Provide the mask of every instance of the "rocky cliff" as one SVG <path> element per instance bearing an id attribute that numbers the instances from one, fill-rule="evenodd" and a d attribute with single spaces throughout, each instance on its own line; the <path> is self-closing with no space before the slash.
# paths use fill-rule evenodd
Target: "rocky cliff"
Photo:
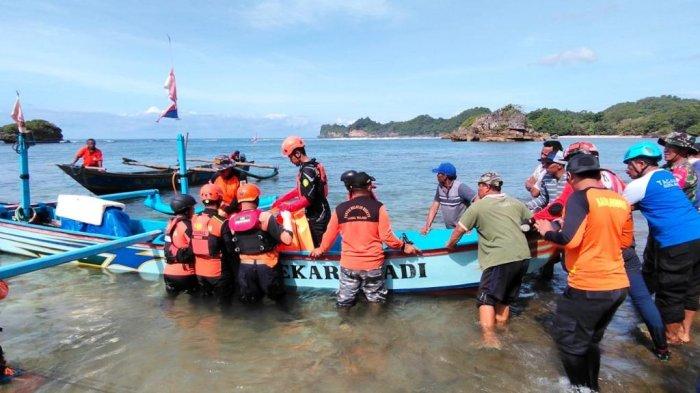
<path id="1" fill-rule="evenodd" d="M 463 124 L 456 131 L 446 136 L 453 141 L 471 141 L 494 142 L 521 141 L 542 141 L 548 139 L 549 135 L 545 133 L 536 132 L 528 123 L 526 115 L 517 107 L 513 105 L 509 105 L 492 113 L 479 116 L 469 124 Z"/>

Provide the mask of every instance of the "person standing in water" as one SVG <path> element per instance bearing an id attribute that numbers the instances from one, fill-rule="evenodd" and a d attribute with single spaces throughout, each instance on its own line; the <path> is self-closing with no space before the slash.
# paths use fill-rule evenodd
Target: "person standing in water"
<path id="1" fill-rule="evenodd" d="M 181 292 L 195 293 L 200 289 L 195 270 L 195 257 L 192 247 L 192 224 L 191 219 L 194 213 L 195 199 L 189 195 L 176 195 L 169 204 L 175 216 L 169 221 L 165 231 L 164 246 L 165 264 L 163 274 L 166 292 L 171 296 L 176 296 Z"/>
<path id="2" fill-rule="evenodd" d="M 415 254 L 419 252 L 411 243 L 398 239 L 392 231 L 390 218 L 385 206 L 376 199 L 372 191 L 374 178 L 365 172 L 347 171 L 340 177 L 349 193 L 349 199 L 337 206 L 332 214 L 328 228 L 324 235 L 320 246 L 311 252 L 311 257 L 318 258 L 332 247 L 338 235 L 342 234 L 339 287 L 336 305 L 341 308 L 349 308 L 355 305 L 361 290 L 368 302 L 375 304 L 384 304 L 388 292 L 383 267 L 385 258 L 383 243 L 394 249 L 399 249 L 405 254 Z"/>
<path id="3" fill-rule="evenodd" d="M 523 203 L 504 194 L 501 190 L 503 179 L 496 172 L 486 172 L 477 181 L 479 200 L 473 203 L 464 213 L 446 245 L 446 249 L 453 249 L 464 234 L 475 227 L 479 235 L 478 248 L 478 259 L 482 274 L 477 295 L 477 305 L 485 346 L 499 348 L 501 343 L 495 333 L 495 325 L 504 326 L 509 318 L 509 305 L 517 299 L 523 278 L 528 269 L 531 255 L 527 240 L 521 229 L 522 222 L 531 218 L 532 214 Z"/>
<path id="4" fill-rule="evenodd" d="M 281 211 L 282 225 L 279 225 L 276 219 L 270 212 L 260 210 L 259 205 L 260 190 L 255 184 L 244 184 L 237 190 L 237 199 L 240 205 L 240 211 L 233 214 L 224 225 L 222 236 L 228 252 L 239 256 L 240 262 L 237 274 L 240 298 L 244 303 L 253 303 L 259 301 L 264 296 L 276 301 L 281 299 L 285 294 L 282 266 L 279 262 L 279 252 L 275 249 L 279 243 L 287 245 L 292 243 L 292 230 L 291 213 L 287 211 Z"/>
<path id="5" fill-rule="evenodd" d="M 315 248 L 318 247 L 330 219 L 330 207 L 327 200 L 328 192 L 328 185 L 326 171 L 322 164 L 318 163 L 315 158 L 309 158 L 306 153 L 304 140 L 297 136 L 289 136 L 283 142 L 281 148 L 282 155 L 289 158 L 290 162 L 299 168 L 296 187 L 275 201 L 272 207 L 293 212 L 304 208 Z"/>
<path id="6" fill-rule="evenodd" d="M 438 211 L 440 208 L 446 228 L 451 229 L 455 227 L 461 216 L 475 197 L 476 193 L 465 184 L 457 180 L 457 172 L 455 166 L 448 162 L 443 162 L 431 172 L 436 173 L 438 183 L 433 202 L 428 213 L 425 224 L 421 230 L 421 234 L 425 235 L 429 232 Z"/>
<path id="7" fill-rule="evenodd" d="M 75 165 L 78 160 L 81 159 L 83 160 L 82 167 L 103 167 L 103 154 L 100 149 L 96 148 L 96 144 L 95 139 L 90 138 L 86 140 L 86 145 L 79 149 L 74 158 L 71 165 Z"/>
<path id="8" fill-rule="evenodd" d="M 614 191 L 604 188 L 600 181 L 600 165 L 597 157 L 589 154 L 577 154 L 570 159 L 566 169 L 574 192 L 567 200 L 563 227 L 556 231 L 549 220 L 536 220 L 536 228 L 546 240 L 565 247 L 565 263 L 568 273 L 567 287 L 558 301 L 554 324 L 554 335 L 566 373 L 572 386 L 583 386 L 595 391 L 599 390 L 598 378 L 600 367 L 600 355 L 599 344 L 609 323 L 627 295 L 629 282 L 625 269 L 621 250 L 630 246 L 633 240 L 633 224 L 630 207 L 626 200 Z"/>
<path id="9" fill-rule="evenodd" d="M 642 142 L 632 146 L 625 154 L 624 161 L 627 166 L 627 174 L 633 179 L 624 191 L 624 197 L 644 215 L 649 225 L 650 240 L 647 244 L 643 269 L 644 278 L 650 290 L 656 293 L 656 304 L 666 325 L 666 333 L 669 343 L 678 344 L 690 341 L 693 320 L 699 304 L 700 296 L 700 214 L 691 204 L 685 193 L 680 188 L 676 177 L 668 171 L 659 168 L 658 164 L 663 154 L 658 146 L 649 142 Z"/>

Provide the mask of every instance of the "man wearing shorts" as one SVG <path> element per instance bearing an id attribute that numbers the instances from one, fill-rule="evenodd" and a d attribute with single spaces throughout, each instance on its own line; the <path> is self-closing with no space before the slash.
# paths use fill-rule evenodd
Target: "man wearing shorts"
<path id="1" fill-rule="evenodd" d="M 311 252 L 311 256 L 315 258 L 320 256 L 332 247 L 338 235 L 342 233 L 342 240 L 340 266 L 340 283 L 337 301 L 337 306 L 343 308 L 352 307 L 356 302 L 361 290 L 368 302 L 376 304 L 385 303 L 387 291 L 383 269 L 384 259 L 383 243 L 394 249 L 399 249 L 406 254 L 414 254 L 419 251 L 411 244 L 397 238 L 391 228 L 390 218 L 384 205 L 376 199 L 372 191 L 374 178 L 364 172 L 347 171 L 340 177 L 349 193 L 348 200 L 338 205 L 332 213 L 327 229 L 323 236 L 320 246 Z"/>
<path id="2" fill-rule="evenodd" d="M 479 178 L 477 191 L 479 199 L 468 208 L 461 218 L 446 247 L 452 249 L 466 231 L 476 228 L 479 235 L 478 258 L 481 270 L 483 271 L 477 296 L 477 305 L 479 309 L 479 317 L 485 345 L 498 348 L 500 343 L 493 330 L 496 325 L 505 325 L 509 317 L 509 305 L 517 299 L 523 276 L 527 272 L 531 255 L 526 238 L 520 227 L 522 222 L 531 218 L 532 214 L 525 204 L 501 192 L 503 181 L 497 173 L 487 172 Z"/>

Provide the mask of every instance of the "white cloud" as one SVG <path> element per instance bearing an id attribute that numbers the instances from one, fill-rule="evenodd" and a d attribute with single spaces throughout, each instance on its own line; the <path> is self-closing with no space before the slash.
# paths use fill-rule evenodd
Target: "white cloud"
<path id="1" fill-rule="evenodd" d="M 336 15 L 347 16 L 357 18 L 388 18 L 396 14 L 387 0 L 290 0 L 286 1 L 280 0 L 264 0 L 251 8 L 240 11 L 241 15 L 254 27 L 265 29 L 297 25 L 316 25 L 331 16 Z"/>
<path id="2" fill-rule="evenodd" d="M 540 59 L 538 63 L 542 65 L 574 64 L 575 63 L 591 63 L 597 61 L 598 57 L 596 53 L 592 49 L 585 47 L 581 47 L 576 49 L 568 50 L 559 53 L 546 56 Z"/>
<path id="3" fill-rule="evenodd" d="M 273 120 L 284 119 L 288 117 L 286 114 L 276 113 L 272 113 L 265 115 L 264 118 Z"/>
<path id="4" fill-rule="evenodd" d="M 162 112 L 161 109 L 160 109 L 155 106 L 151 106 L 143 113 L 148 114 L 159 114 Z"/>

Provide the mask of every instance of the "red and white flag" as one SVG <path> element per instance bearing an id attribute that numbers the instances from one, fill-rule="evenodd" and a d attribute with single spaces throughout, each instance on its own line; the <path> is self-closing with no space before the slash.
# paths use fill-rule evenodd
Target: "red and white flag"
<path id="1" fill-rule="evenodd" d="M 177 97 L 176 82 L 173 67 L 171 70 L 164 84 L 164 88 L 168 90 L 168 94 L 169 98 L 172 102 L 169 107 L 164 110 L 156 121 L 157 123 L 163 117 L 170 118 L 179 119 L 177 108 Z"/>
<path id="2" fill-rule="evenodd" d="M 28 133 L 25 126 L 25 122 L 22 109 L 21 107 L 19 95 L 18 95 L 11 114 L 11 118 L 15 121 L 18 127 L 19 132 L 24 133 Z"/>
<path id="3" fill-rule="evenodd" d="M 174 102 L 177 102 L 177 97 L 176 82 L 174 73 L 174 69 L 171 68 L 170 74 L 168 76 L 164 84 L 164 88 L 168 91 L 169 99 Z"/>

